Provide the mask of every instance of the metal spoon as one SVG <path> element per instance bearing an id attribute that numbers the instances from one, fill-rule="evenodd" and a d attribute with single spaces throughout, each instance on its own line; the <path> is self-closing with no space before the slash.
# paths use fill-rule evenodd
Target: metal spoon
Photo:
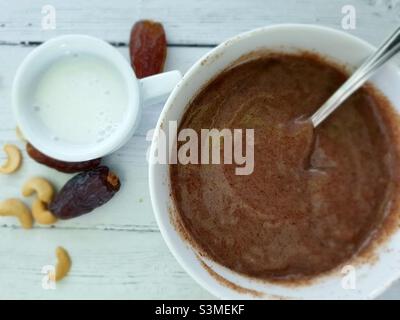
<path id="1" fill-rule="evenodd" d="M 371 55 L 331 97 L 312 115 L 311 120 L 315 128 L 325 119 L 355 91 L 363 85 L 367 80 L 376 70 L 390 59 L 397 53 L 400 51 L 400 26 L 376 51 L 376 52 Z"/>

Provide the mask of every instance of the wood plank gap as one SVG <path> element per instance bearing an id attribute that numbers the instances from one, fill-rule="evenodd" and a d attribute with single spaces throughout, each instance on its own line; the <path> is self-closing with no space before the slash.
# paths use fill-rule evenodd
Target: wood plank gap
<path id="1" fill-rule="evenodd" d="M 35 225 L 34 229 L 60 230 L 73 230 L 96 231 L 108 231 L 125 232 L 148 233 L 158 233 L 160 232 L 158 228 L 153 226 L 131 225 L 101 225 L 88 227 L 84 226 L 47 226 Z M 12 224 L 4 224 L 0 225 L 0 229 L 22 229 L 20 226 Z M 29 232 L 29 230 L 26 231 Z"/>
<path id="2" fill-rule="evenodd" d="M 44 42 L 42 41 L 22 41 L 18 42 L 6 41 L 0 41 L 0 46 L 13 46 L 30 47 L 34 47 L 42 44 Z M 169 47 L 190 48 L 213 48 L 219 44 L 205 44 L 199 43 L 201 44 L 185 43 L 168 43 L 167 46 Z M 128 47 L 130 43 L 122 42 L 114 42 L 106 41 L 110 44 L 115 47 Z"/>

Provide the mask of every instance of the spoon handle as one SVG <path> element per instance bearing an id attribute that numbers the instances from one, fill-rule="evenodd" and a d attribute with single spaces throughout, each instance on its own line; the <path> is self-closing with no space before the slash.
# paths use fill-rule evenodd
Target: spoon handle
<path id="1" fill-rule="evenodd" d="M 355 91 L 363 85 L 366 81 L 376 70 L 390 59 L 397 53 L 400 51 L 400 27 L 369 57 L 363 63 L 351 76 L 311 117 L 312 122 L 314 127 L 316 127 L 325 119 L 343 102 Z"/>

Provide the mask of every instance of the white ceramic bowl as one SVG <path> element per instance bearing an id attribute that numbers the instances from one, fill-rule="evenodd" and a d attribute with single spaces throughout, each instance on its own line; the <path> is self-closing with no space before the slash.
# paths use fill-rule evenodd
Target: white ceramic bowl
<path id="1" fill-rule="evenodd" d="M 295 52 L 299 50 L 313 51 L 350 68 L 356 68 L 375 49 L 370 44 L 346 33 L 323 27 L 308 25 L 285 24 L 262 28 L 238 35 L 215 48 L 193 65 L 173 91 L 163 109 L 157 124 L 150 154 L 149 178 L 151 199 L 156 219 L 163 237 L 172 253 L 185 270 L 202 286 L 217 297 L 231 299 L 253 298 L 254 296 L 245 291 L 240 292 L 218 281 L 206 271 L 196 255 L 196 251 L 179 234 L 171 221 L 170 212 L 174 205 L 170 197 L 169 165 L 155 163 L 153 155 L 158 145 L 158 134 L 163 125 L 167 126 L 169 120 L 181 120 L 189 102 L 203 85 L 243 55 L 255 50 L 266 49 L 282 52 Z M 301 286 L 290 286 L 259 281 L 237 274 L 211 261 L 207 262 L 219 275 L 238 286 L 263 293 L 262 298 L 327 299 L 367 299 L 376 297 L 400 276 L 400 232 L 396 232 L 377 250 L 378 260 L 374 263 L 361 263 L 357 261 L 349 261 L 345 264 L 356 263 L 356 290 L 342 288 L 343 275 L 340 269 Z M 397 110 L 400 110 L 400 79 L 399 70 L 393 64 L 386 64 L 370 81 L 387 96 Z"/>
<path id="2" fill-rule="evenodd" d="M 166 97 L 171 92 L 175 85 L 181 78 L 180 71 L 172 71 L 141 79 L 137 79 L 130 65 L 122 55 L 111 45 L 100 39 L 85 35 L 64 35 L 49 40 L 37 47 L 29 53 L 19 67 L 14 79 L 12 91 L 12 102 L 14 114 L 19 127 L 27 140 L 44 153 L 56 159 L 67 161 L 84 161 L 104 156 L 114 151 L 123 145 L 133 134 L 140 120 L 142 104 L 150 104 Z M 31 111 L 31 88 L 35 86 L 42 73 L 55 61 L 66 55 L 83 53 L 98 57 L 110 63 L 120 75 L 124 86 L 123 90 L 127 92 L 128 104 L 123 121 L 115 132 L 102 142 L 87 144 L 74 143 L 53 139 L 54 134 L 47 128 L 41 122 Z"/>

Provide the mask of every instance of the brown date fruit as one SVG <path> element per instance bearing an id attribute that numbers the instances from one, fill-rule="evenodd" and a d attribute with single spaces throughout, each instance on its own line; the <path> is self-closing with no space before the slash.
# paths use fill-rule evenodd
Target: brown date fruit
<path id="1" fill-rule="evenodd" d="M 88 213 L 98 207 L 99 207 L 109 201 L 120 188 L 120 182 L 118 177 L 105 166 L 101 166 L 96 168 L 76 175 L 68 181 L 56 196 L 49 206 L 49 210 L 56 216 L 61 219 L 69 219 Z"/>
<path id="2" fill-rule="evenodd" d="M 37 149 L 29 143 L 27 143 L 26 148 L 28 154 L 32 159 L 41 164 L 45 165 L 49 167 L 65 173 L 74 173 L 89 170 L 95 168 L 99 166 L 101 162 L 101 158 L 86 161 L 78 162 L 68 162 L 55 159 L 48 156 L 44 154 Z"/>
<path id="3" fill-rule="evenodd" d="M 141 20 L 134 25 L 131 31 L 129 47 L 132 68 L 133 68 L 138 79 L 157 74 L 163 71 L 165 61 L 167 52 L 167 45 L 165 32 L 161 23 L 156 22 L 149 20 Z"/>

